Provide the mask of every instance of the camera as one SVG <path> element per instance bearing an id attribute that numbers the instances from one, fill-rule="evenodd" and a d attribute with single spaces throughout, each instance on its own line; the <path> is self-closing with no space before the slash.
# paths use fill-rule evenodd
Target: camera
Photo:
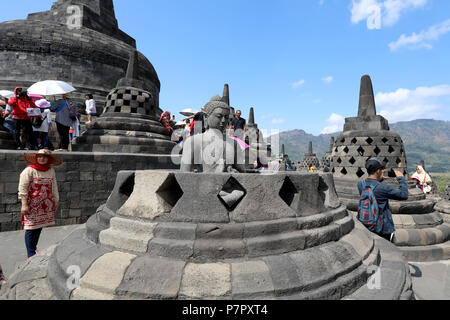
<path id="1" fill-rule="evenodd" d="M 23 91 L 19 93 L 19 97 L 23 98 L 27 98 L 28 96 L 27 91 Z"/>
<path id="2" fill-rule="evenodd" d="M 393 169 L 390 169 L 388 172 L 388 177 L 391 178 L 396 178 L 396 174 Z"/>

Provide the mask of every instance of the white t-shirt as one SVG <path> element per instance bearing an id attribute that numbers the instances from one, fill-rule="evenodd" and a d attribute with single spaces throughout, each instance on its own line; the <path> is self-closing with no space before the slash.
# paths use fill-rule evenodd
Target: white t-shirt
<path id="1" fill-rule="evenodd" d="M 96 114 L 97 112 L 96 107 L 96 103 L 94 99 L 89 99 L 91 100 L 86 100 L 86 113 L 89 114 Z"/>
<path id="2" fill-rule="evenodd" d="M 40 128 L 37 128 L 33 127 L 33 131 L 38 132 L 44 132 L 48 133 L 49 131 L 49 127 L 52 122 L 52 116 L 50 110 L 51 109 L 46 109 L 42 112 L 41 117 L 43 120 L 43 122 Z"/>

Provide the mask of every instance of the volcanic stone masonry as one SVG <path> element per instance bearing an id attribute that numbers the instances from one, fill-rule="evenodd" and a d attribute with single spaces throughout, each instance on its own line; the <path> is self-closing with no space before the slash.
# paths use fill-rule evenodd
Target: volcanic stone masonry
<path id="1" fill-rule="evenodd" d="M 335 142 L 335 138 L 333 137 L 331 137 L 330 144 L 330 148 L 328 152 L 326 153 L 322 159 L 322 166 L 325 167 L 330 167 L 331 165 L 332 155 L 334 147 Z"/>
<path id="2" fill-rule="evenodd" d="M 117 81 L 125 76 L 130 52 L 136 49 L 136 41 L 119 29 L 115 16 L 113 0 L 61 0 L 54 3 L 50 11 L 30 14 L 26 20 L 18 20 L 0 23 L 0 88 L 12 90 L 17 86 L 28 87 L 37 81 L 53 79 L 65 81 L 71 84 L 79 90 L 73 94 L 76 101 L 82 104 L 85 94 L 92 93 L 97 101 L 100 109 L 111 89 L 116 85 Z M 143 89 L 151 93 L 154 106 L 159 107 L 160 80 L 153 66 L 144 55 L 138 53 L 139 65 L 137 73 L 144 83 Z M 68 21 L 73 22 L 71 17 L 75 11 L 67 10 L 74 5 L 78 6 L 81 15 L 79 21 L 82 25 L 78 28 L 68 27 Z"/>
<path id="3" fill-rule="evenodd" d="M 357 185 L 358 180 L 367 178 L 365 167 L 366 161 L 372 157 L 377 157 L 386 163 L 386 168 L 398 170 L 404 173 L 408 183 L 410 196 L 407 202 L 390 201 L 391 208 L 396 229 L 395 244 L 400 247 L 407 260 L 419 262 L 424 261 L 446 260 L 450 258 L 450 222 L 439 213 L 434 210 L 435 202 L 427 197 L 409 178 L 405 148 L 401 137 L 396 133 L 390 130 L 388 122 L 384 117 L 377 115 L 371 80 L 369 76 L 362 76 L 358 117 L 346 119 L 343 133 L 336 140 L 333 150 L 331 167 L 334 175 L 336 187 L 339 196 L 348 209 L 354 212 L 358 211 L 358 204 L 360 197 Z M 390 179 L 385 182 L 396 188 L 400 188 L 396 179 Z"/>
<path id="4" fill-rule="evenodd" d="M 356 223 L 336 195 L 331 174 L 282 173 L 274 175 L 252 174 L 202 174 L 160 171 L 124 171 L 119 173 L 114 190 L 108 200 L 85 225 L 68 236 L 61 244 L 38 255 L 20 267 L 0 292 L 0 299 L 71 299 L 75 300 L 192 299 L 411 299 L 413 294 L 409 269 L 397 248 L 381 238 L 374 238 L 361 224 Z M 68 287 L 68 267 L 78 265 L 81 272 L 80 288 Z M 368 275 L 373 273 L 375 267 L 380 267 L 381 287 L 373 291 L 367 285 Z M 223 191 L 241 190 L 244 194 L 231 202 L 220 197 Z"/>

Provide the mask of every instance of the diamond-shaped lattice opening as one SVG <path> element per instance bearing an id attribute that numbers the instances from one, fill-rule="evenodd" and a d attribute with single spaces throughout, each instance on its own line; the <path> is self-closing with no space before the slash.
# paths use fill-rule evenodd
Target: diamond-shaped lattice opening
<path id="1" fill-rule="evenodd" d="M 389 140 L 385 137 L 382 139 L 382 142 L 386 144 Z"/>
<path id="2" fill-rule="evenodd" d="M 338 148 L 336 146 L 335 151 L 336 152 L 338 152 Z"/>
<path id="3" fill-rule="evenodd" d="M 341 138 L 341 143 L 345 143 L 346 139 L 344 137 L 342 140 Z"/>
<path id="4" fill-rule="evenodd" d="M 400 165 L 402 162 L 403 161 L 399 158 L 398 157 L 396 161 L 397 165 Z"/>
<path id="5" fill-rule="evenodd" d="M 353 138 L 351 142 L 352 144 L 356 144 L 358 140 L 356 139 L 358 138 Z"/>
<path id="6" fill-rule="evenodd" d="M 289 206 L 292 207 L 299 198 L 299 192 L 292 182 L 287 176 L 280 191 L 279 195 L 284 202 Z"/>
<path id="7" fill-rule="evenodd" d="M 170 175 L 166 181 L 162 184 L 156 192 L 156 194 L 160 196 L 165 202 L 173 208 L 179 200 L 183 195 L 183 192 L 175 177 L 176 176 Z"/>
<path id="8" fill-rule="evenodd" d="M 353 166 L 356 162 L 356 161 L 353 156 L 349 161 Z"/>
<path id="9" fill-rule="evenodd" d="M 369 137 L 370 138 L 366 139 L 366 142 L 370 145 L 375 141 L 373 139 Z"/>
<path id="10" fill-rule="evenodd" d="M 341 171 L 341 174 L 346 175 L 348 174 L 348 172 L 344 167 Z"/>
<path id="11" fill-rule="evenodd" d="M 132 174 L 125 180 L 119 188 L 119 194 L 126 195 L 124 196 L 130 197 L 134 190 L 135 182 L 135 174 Z"/>
<path id="12" fill-rule="evenodd" d="M 386 166 L 389 162 L 389 159 L 385 157 L 383 160 L 383 161 Z"/>
<path id="13" fill-rule="evenodd" d="M 231 177 L 224 186 L 220 192 L 218 196 L 219 199 L 222 203 L 229 211 L 233 211 L 238 205 L 246 195 L 246 190 L 242 186 L 235 178 Z"/>
<path id="14" fill-rule="evenodd" d="M 404 150 L 405 149 L 401 148 L 400 152 L 403 156 L 404 152 Z"/>
<path id="15" fill-rule="evenodd" d="M 335 168 L 333 168 L 332 171 L 333 175 L 336 171 Z"/>
<path id="16" fill-rule="evenodd" d="M 364 148 L 363 147 L 359 147 L 357 150 L 360 156 L 364 156 L 365 152 Z"/>
<path id="17" fill-rule="evenodd" d="M 340 165 L 342 163 L 342 159 L 340 158 L 338 158 L 337 161 Z"/>
<path id="18" fill-rule="evenodd" d="M 365 173 L 360 167 L 357 172 L 356 173 L 356 174 L 358 177 L 359 178 L 363 177 L 365 174 Z"/>
<path id="19" fill-rule="evenodd" d="M 344 153 L 348 154 L 350 150 L 348 149 L 350 148 L 346 147 L 343 149 Z"/>
<path id="20" fill-rule="evenodd" d="M 395 152 L 395 149 L 391 146 L 389 146 L 388 152 L 391 153 Z"/>
<path id="21" fill-rule="evenodd" d="M 375 154 L 378 155 L 382 152 L 381 151 L 377 146 L 374 150 Z"/>

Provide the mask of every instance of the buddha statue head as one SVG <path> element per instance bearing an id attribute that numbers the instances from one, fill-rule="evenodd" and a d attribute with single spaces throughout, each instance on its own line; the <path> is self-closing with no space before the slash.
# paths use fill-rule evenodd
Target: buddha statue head
<path id="1" fill-rule="evenodd" d="M 206 117 L 205 116 L 206 128 L 209 129 L 213 129 L 218 130 L 221 132 L 225 132 L 229 122 L 230 114 L 230 107 L 225 103 L 221 101 L 215 100 L 214 99 L 206 104 L 204 108 Z"/>

